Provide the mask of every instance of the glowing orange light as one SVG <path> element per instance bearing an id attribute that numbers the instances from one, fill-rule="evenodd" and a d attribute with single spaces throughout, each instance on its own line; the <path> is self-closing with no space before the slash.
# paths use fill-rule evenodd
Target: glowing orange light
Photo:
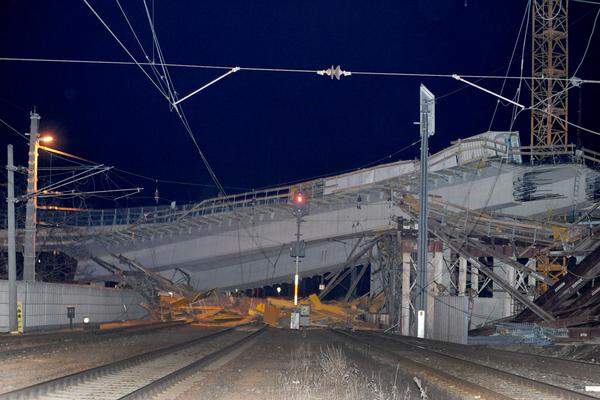
<path id="1" fill-rule="evenodd" d="M 47 135 L 48 136 L 43 136 L 38 139 L 40 142 L 45 143 L 49 143 L 53 142 L 54 139 L 53 136 Z"/>

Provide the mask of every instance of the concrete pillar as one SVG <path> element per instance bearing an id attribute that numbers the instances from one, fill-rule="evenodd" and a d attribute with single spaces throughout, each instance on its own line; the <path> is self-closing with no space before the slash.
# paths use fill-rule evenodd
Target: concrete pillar
<path id="1" fill-rule="evenodd" d="M 411 255 L 409 252 L 403 251 L 402 256 L 402 283 L 401 306 L 401 331 L 402 335 L 408 336 L 410 333 L 410 286 L 411 264 Z"/>
<path id="2" fill-rule="evenodd" d="M 40 116 L 35 111 L 30 114 L 30 127 L 29 150 L 27 188 L 28 200 L 26 204 L 26 216 L 24 238 L 23 263 L 23 281 L 35 281 L 36 253 L 37 205 L 37 193 L 38 167 L 38 150 L 39 146 L 38 139 L 38 132 Z"/>
<path id="3" fill-rule="evenodd" d="M 451 282 L 451 278 L 450 273 L 447 266 L 451 264 L 452 258 L 452 254 L 451 249 L 442 245 L 442 250 L 441 269 L 442 269 L 441 274 L 441 278 L 439 282 L 446 287 L 448 291 L 452 288 Z M 446 294 L 450 294 L 449 292 Z"/>
<path id="4" fill-rule="evenodd" d="M 514 310 L 514 298 L 507 293 L 506 294 L 506 298 L 504 304 L 504 315 L 508 316 L 513 314 Z M 507 266 L 507 279 L 511 286 L 514 286 L 516 282 L 516 272 L 514 268 Z"/>
<path id="5" fill-rule="evenodd" d="M 459 265 L 458 288 L 458 295 L 460 296 L 464 296 L 466 292 L 467 263 L 467 259 L 461 256 L 459 256 Z"/>
<path id="6" fill-rule="evenodd" d="M 513 314 L 514 306 L 514 300 L 510 294 L 503 289 L 499 284 L 493 283 L 493 297 L 498 299 L 498 306 L 502 308 L 503 312 L 503 316 L 509 316 Z M 498 275 L 506 280 L 511 286 L 515 285 L 516 272 L 512 267 L 498 260 L 494 259 L 494 270 Z"/>
<path id="7" fill-rule="evenodd" d="M 474 292 L 474 297 L 478 297 L 479 279 L 479 270 L 471 265 L 471 288 Z"/>
<path id="8" fill-rule="evenodd" d="M 447 270 L 445 266 L 444 259 L 444 253 L 440 250 L 436 250 L 433 254 L 432 265 L 433 263 L 434 276 L 434 280 L 437 284 L 442 285 L 448 288 L 448 282 L 443 279 L 448 277 Z M 433 285 L 435 286 L 435 295 L 441 295 L 440 291 L 437 285 Z"/>

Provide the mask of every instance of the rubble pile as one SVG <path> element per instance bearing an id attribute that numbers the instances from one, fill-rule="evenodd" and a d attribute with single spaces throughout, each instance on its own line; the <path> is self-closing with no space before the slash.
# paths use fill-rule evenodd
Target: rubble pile
<path id="1" fill-rule="evenodd" d="M 314 294 L 300 300 L 296 307 L 291 300 L 281 297 L 258 298 L 246 296 L 240 293 L 220 293 L 216 288 L 201 292 L 194 290 L 188 281 L 182 284 L 173 282 L 143 266 L 138 262 L 119 255 L 112 256 L 128 270 L 100 259 L 94 259 L 97 263 L 111 272 L 120 280 L 122 285 L 137 290 L 145 301 L 141 306 L 149 311 L 149 320 L 160 321 L 183 321 L 195 326 L 210 327 L 229 327 L 247 324 L 253 322 L 263 322 L 274 327 L 289 328 L 291 315 L 294 310 L 303 309 L 308 319 L 303 325 L 323 327 L 347 327 L 357 329 L 374 329 L 379 327 L 371 317 L 380 313 L 385 301 L 383 292 L 371 299 L 368 294 L 349 301 L 323 301 L 318 295 Z"/>
<path id="2" fill-rule="evenodd" d="M 168 293 L 160 293 L 160 319 L 163 321 L 182 320 L 196 326 L 211 327 L 227 327 L 241 325 L 257 321 L 263 322 L 275 327 L 286 328 L 290 326 L 290 317 L 292 312 L 302 306 L 309 306 L 310 326 L 329 327 L 349 327 L 361 329 L 373 329 L 378 327 L 374 324 L 367 322 L 366 314 L 379 311 L 383 303 L 382 296 L 370 299 L 366 295 L 349 302 L 335 301 L 321 301 L 316 294 L 312 294 L 308 297 L 300 300 L 298 306 L 294 306 L 293 301 L 280 297 L 257 298 L 230 294 L 220 294 L 214 291 L 208 296 L 200 296 L 192 301 L 184 296 Z"/>

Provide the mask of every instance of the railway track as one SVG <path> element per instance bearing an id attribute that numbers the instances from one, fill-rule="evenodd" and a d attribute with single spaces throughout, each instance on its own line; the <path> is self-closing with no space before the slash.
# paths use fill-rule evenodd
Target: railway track
<path id="1" fill-rule="evenodd" d="M 264 332 L 265 326 L 206 355 L 206 347 L 213 339 L 222 338 L 233 332 L 234 328 L 227 329 L 175 345 L 141 354 L 133 357 L 65 376 L 6 393 L 0 395 L 0 400 L 11 399 L 113 399 L 147 399 L 196 373 L 204 367 L 246 346 L 256 337 Z"/>
<path id="2" fill-rule="evenodd" d="M 183 322 L 169 322 L 159 324 L 118 328 L 105 331 L 73 332 L 65 332 L 27 336 L 16 336 L 3 338 L 0 342 L 0 360 L 19 355 L 46 349 L 51 346 L 54 347 L 58 344 L 71 344 L 73 343 L 82 344 L 104 340 L 109 340 L 118 337 L 149 334 L 161 330 L 181 327 L 186 324 Z"/>
<path id="3" fill-rule="evenodd" d="M 446 398 L 465 399 L 476 399 L 513 400 L 520 399 L 571 400 L 598 399 L 592 396 L 563 387 L 518 375 L 508 371 L 492 367 L 479 362 L 451 355 L 419 345 L 403 341 L 383 335 L 370 333 L 358 333 L 336 330 L 335 332 L 362 347 L 365 352 L 376 353 L 379 358 L 383 358 L 394 363 L 409 374 L 414 375 L 428 383 L 431 388 Z"/>
<path id="4" fill-rule="evenodd" d="M 508 367 L 512 369 L 525 369 L 542 371 L 546 374 L 549 370 L 554 380 L 558 376 L 570 379 L 575 378 L 583 382 L 587 381 L 591 384 L 598 384 L 600 380 L 600 364 L 578 360 L 572 360 L 551 356 L 519 352 L 473 345 L 468 345 L 468 353 L 465 353 L 466 346 L 458 344 L 428 339 L 421 339 L 413 337 L 401 336 L 379 333 L 372 333 L 378 336 L 400 342 L 409 343 L 418 346 L 425 346 L 430 349 L 439 351 L 462 358 L 467 357 L 479 362 L 491 363 L 501 367 Z"/>

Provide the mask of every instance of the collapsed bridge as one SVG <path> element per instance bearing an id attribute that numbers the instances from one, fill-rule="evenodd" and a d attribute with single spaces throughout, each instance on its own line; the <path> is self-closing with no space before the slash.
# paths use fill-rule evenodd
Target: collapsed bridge
<path id="1" fill-rule="evenodd" d="M 476 326 L 526 308 L 539 318 L 551 320 L 555 319 L 531 300 L 567 273 L 568 259 L 579 261 L 596 247 L 596 202 L 600 194 L 600 174 L 588 165 L 596 160 L 591 152 L 561 152 L 552 164 L 535 165 L 522 163 L 529 150 L 520 146 L 518 132 L 487 132 L 459 141 L 429 157 L 430 219 L 431 243 L 426 288 L 416 288 L 414 258 L 418 215 L 418 161 L 401 161 L 292 185 L 210 199 L 185 206 L 75 211 L 44 210 L 39 217 L 38 250 L 60 250 L 77 259 L 77 280 L 98 282 L 116 280 L 103 265 L 119 264 L 119 257 L 134 260 L 152 271 L 168 276 L 182 272 L 188 277 L 190 285 L 199 290 L 218 288 L 225 290 L 255 288 L 290 281 L 295 268 L 288 249 L 297 231 L 291 198 L 299 189 L 309 197 L 310 211 L 303 219 L 301 235 L 306 244 L 306 256 L 300 264 L 301 276 L 323 275 L 326 293 L 348 276 L 352 276 L 348 296 L 352 296 L 358 282 L 368 270 L 372 297 L 385 290 L 387 311 L 392 323 L 399 323 L 407 333 L 412 325 L 412 300 L 420 289 L 428 292 L 428 324 L 433 329 L 435 299 L 441 296 L 471 299 L 471 325 Z M 493 297 L 479 297 L 486 287 L 492 289 Z M 4 230 L 0 235 L 5 245 L 7 236 Z"/>

